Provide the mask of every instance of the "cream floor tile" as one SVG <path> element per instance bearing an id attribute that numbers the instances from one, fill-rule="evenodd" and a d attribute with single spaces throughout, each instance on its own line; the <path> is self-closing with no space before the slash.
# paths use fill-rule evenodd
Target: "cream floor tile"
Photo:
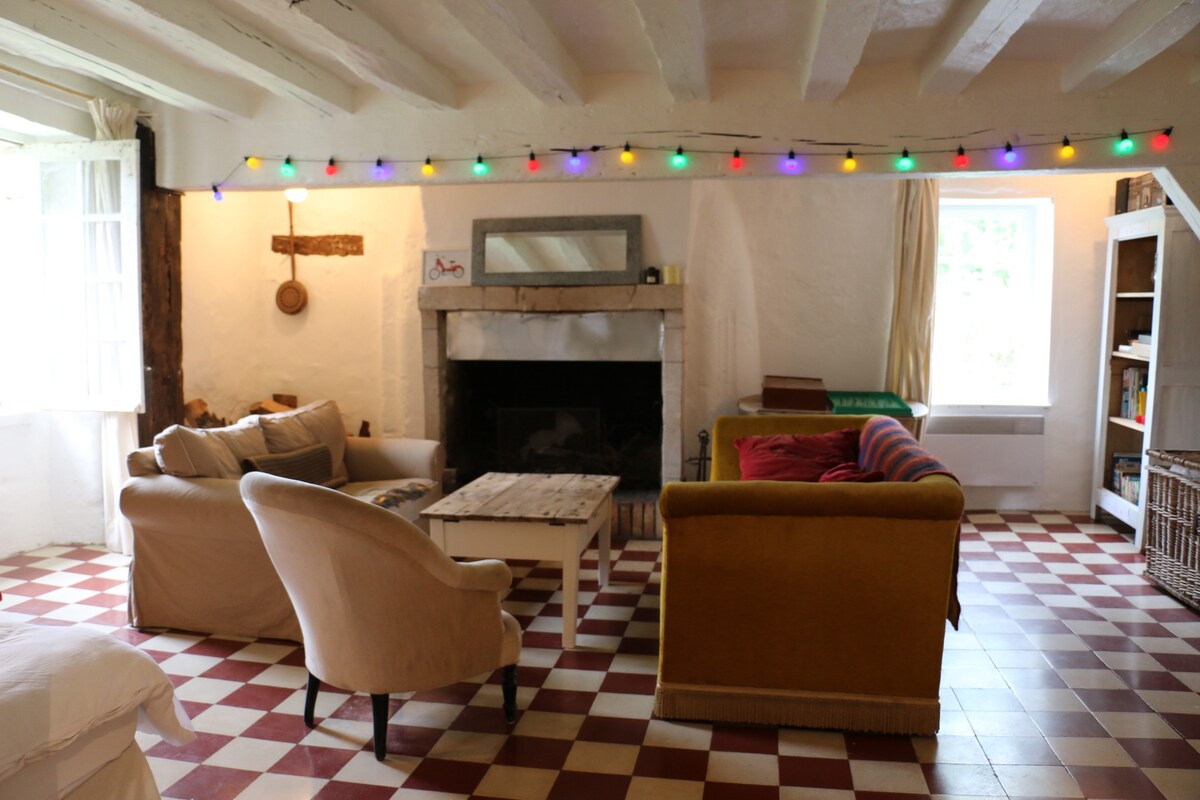
<path id="1" fill-rule="evenodd" d="M 562 769 L 570 771 L 632 775 L 640 748 L 634 745 L 584 741 L 575 741 Z"/>
<path id="2" fill-rule="evenodd" d="M 1200 696 L 1193 691 L 1184 692 L 1180 691 L 1137 690 L 1137 694 L 1152 708 L 1158 713 L 1200 714 Z"/>
<path id="3" fill-rule="evenodd" d="M 192 720 L 196 731 L 231 736 L 239 736 L 247 729 L 267 713 L 261 710 L 219 705 L 212 705 L 196 716 Z"/>
<path id="4" fill-rule="evenodd" d="M 191 647 L 205 638 L 203 637 L 172 633 L 163 633 L 155 636 L 138 645 L 139 649 L 178 653 Z"/>
<path id="5" fill-rule="evenodd" d="M 1148 653 L 1118 652 L 1097 652 L 1096 655 L 1111 669 L 1147 671 L 1164 671 L 1164 667 Z"/>
<path id="6" fill-rule="evenodd" d="M 1094 716 L 1113 738 L 1181 738 L 1158 714 L 1138 712 L 1095 712 Z"/>
<path id="7" fill-rule="evenodd" d="M 855 792 L 867 791 L 928 794 L 929 790 L 920 764 L 896 762 L 850 760 L 850 766 Z"/>
<path id="8" fill-rule="evenodd" d="M 259 776 L 237 796 L 237 800 L 310 800 L 329 782 L 322 778 L 318 778 L 267 773 Z"/>
<path id="9" fill-rule="evenodd" d="M 441 729 L 446 729 L 462 711 L 462 707 L 455 704 L 407 700 L 391 718 L 390 722 L 395 724 L 416 726 Z"/>
<path id="10" fill-rule="evenodd" d="M 168 675 L 198 676 L 221 663 L 222 659 L 215 657 L 183 653 L 179 653 L 161 661 L 159 665 Z"/>
<path id="11" fill-rule="evenodd" d="M 912 737 L 914 748 L 921 763 L 978 764 L 988 764 L 988 759 L 975 736 L 953 736 L 940 734 L 935 737 Z"/>
<path id="12" fill-rule="evenodd" d="M 1057 669 L 1058 674 L 1071 689 L 1127 689 L 1126 684 L 1114 673 L 1108 669 Z"/>
<path id="13" fill-rule="evenodd" d="M 376 760 L 372 752 L 364 751 L 355 754 L 334 777 L 333 780 L 398 788 L 404 783 L 420 763 L 422 759 L 412 756 L 390 754 L 382 761 Z"/>
<path id="14" fill-rule="evenodd" d="M 295 646 L 275 644 L 262 642 L 252 642 L 228 657 L 235 660 L 274 664 L 295 650 Z"/>
<path id="15" fill-rule="evenodd" d="M 1182 639 L 1169 637 L 1135 637 L 1129 638 L 1142 649 L 1148 653 L 1166 653 L 1197 654 L 1197 649 Z"/>
<path id="16" fill-rule="evenodd" d="M 856 794 L 850 790 L 839 790 L 819 788 L 792 787 L 788 786 L 779 788 L 779 800 L 854 800 Z"/>
<path id="17" fill-rule="evenodd" d="M 1060 766 L 1033 766 L 997 765 L 993 768 L 1006 793 L 1011 796 L 1069 798 L 1083 798 L 1083 794 L 1074 780 L 1065 768 Z"/>
<path id="18" fill-rule="evenodd" d="M 619 693 L 598 692 L 589 712 L 593 716 L 605 716 L 638 719 L 647 719 L 651 716 L 654 700 L 653 695 L 642 695 Z"/>
<path id="19" fill-rule="evenodd" d="M 575 739 L 584 721 L 584 715 L 549 712 L 525 711 L 521 716 L 513 731 L 517 735 L 564 739 Z"/>
<path id="20" fill-rule="evenodd" d="M 294 747 L 291 743 L 241 737 L 233 740 L 217 751 L 202 763 L 207 765 L 264 772 L 270 768 Z"/>
<path id="21" fill-rule="evenodd" d="M 363 748 L 373 737 L 372 723 L 365 721 L 361 721 L 326 718 L 322 720 L 299 743 L 308 746 L 358 750 Z"/>
<path id="22" fill-rule="evenodd" d="M 584 616 L 584 619 L 597 620 L 608 620 L 627 621 L 631 619 L 635 610 L 635 606 L 597 605 L 592 605 Z"/>
<path id="23" fill-rule="evenodd" d="M 817 758 L 846 759 L 847 755 L 844 734 L 838 732 L 818 731 L 790 728 L 780 728 L 778 734 L 778 750 L 780 755 Z"/>
<path id="24" fill-rule="evenodd" d="M 709 753 L 706 781 L 717 782 L 778 786 L 780 777 L 778 757 L 773 755 L 750 753 L 719 751 L 713 751 Z"/>
<path id="25" fill-rule="evenodd" d="M 561 651 L 541 648 L 528 648 L 522 647 L 518 669 L 518 681 L 521 666 L 540 668 L 553 668 L 561 656 Z M 554 632 L 561 632 L 561 619 L 558 620 L 558 626 Z"/>
<path id="26" fill-rule="evenodd" d="M 183 778 L 197 767 L 195 763 L 148 756 L 146 758 L 149 765 L 157 787 L 161 793 Z"/>
<path id="27" fill-rule="evenodd" d="M 493 765 L 484 776 L 474 794 L 511 800 L 545 800 L 559 774 L 556 770 L 536 769 L 511 766 Z"/>
<path id="28" fill-rule="evenodd" d="M 281 688 L 298 689 L 306 686 L 308 673 L 304 667 L 287 665 L 273 664 L 246 682 L 251 684 L 273 686 Z"/>
<path id="29" fill-rule="evenodd" d="M 642 743 L 647 746 L 685 748 L 706 750 L 711 746 L 712 736 L 712 726 L 701 723 L 685 723 L 651 719 Z"/>
<path id="30" fill-rule="evenodd" d="M 490 764 L 507 740 L 507 736 L 495 734 L 487 734 L 470 731 L 458 731 L 448 730 L 438 740 L 428 754 L 428 757 L 450 760 Z"/>
<path id="31" fill-rule="evenodd" d="M 641 777 L 635 776 L 632 780 L 624 800 L 702 800 L 704 793 L 704 782 Z"/>
<path id="32" fill-rule="evenodd" d="M 1028 689 L 1016 688 L 1013 692 L 1026 711 L 1032 712 L 1041 711 L 1087 711 L 1086 707 L 1074 692 L 1070 689 Z"/>
<path id="33" fill-rule="evenodd" d="M 636 674 L 658 675 L 658 660 L 656 656 L 625 654 L 619 653 L 614 656 L 609 671 Z"/>
<path id="34" fill-rule="evenodd" d="M 1135 762 L 1115 739 L 1096 737 L 1088 738 L 1048 737 L 1047 741 L 1064 766 L 1135 767 Z"/>
<path id="35" fill-rule="evenodd" d="M 314 709 L 314 717 L 323 718 L 330 716 L 354 696 L 343 693 L 326 690 L 322 690 L 318 694 Z M 277 705 L 272 711 L 276 713 L 303 714 L 306 694 L 305 689 L 298 689 Z"/>
<path id="36" fill-rule="evenodd" d="M 1026 712 L 1022 711 L 966 711 L 966 715 L 976 735 L 981 736 L 1012 737 L 1017 736 L 1041 736 L 1040 731 Z"/>
<path id="37" fill-rule="evenodd" d="M 1195 770 L 1156 768 L 1144 768 L 1143 772 L 1163 795 L 1166 800 L 1200 800 L 1200 781 Z"/>
<path id="38" fill-rule="evenodd" d="M 217 679 L 195 677 L 175 689 L 175 694 L 178 699 L 185 701 L 213 704 L 218 702 L 245 684 L 239 682 Z"/>
<path id="39" fill-rule="evenodd" d="M 564 690 L 597 692 L 606 677 L 607 673 L 597 670 L 553 669 L 542 684 L 542 688 Z"/>
<path id="40" fill-rule="evenodd" d="M 400 788 L 389 800 L 469 800 L 469 795 L 412 789 Z"/>

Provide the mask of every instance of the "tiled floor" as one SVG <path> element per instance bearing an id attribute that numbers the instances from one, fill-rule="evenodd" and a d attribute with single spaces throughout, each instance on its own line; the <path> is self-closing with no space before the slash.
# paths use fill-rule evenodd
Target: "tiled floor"
<path id="1" fill-rule="evenodd" d="M 318 727 L 309 731 L 300 720 L 305 674 L 300 649 L 285 643 L 138 631 L 124 627 L 125 559 L 94 548 L 54 547 L 0 561 L 0 619 L 97 626 L 148 651 L 172 677 L 200 735 L 181 749 L 138 734 L 165 797 L 207 800 L 390 798 L 736 798 L 1088 797 L 1132 800 L 1200 798 L 1200 617 L 1153 588 L 1140 576 L 1144 565 L 1127 539 L 1079 515 L 971 513 L 964 528 L 960 585 L 965 623 L 947 635 L 943 673 L 942 728 L 937 738 L 875 736 L 806 730 L 673 723 L 652 718 L 660 566 L 657 542 L 617 542 L 611 586 L 596 593 L 594 551 L 580 601 L 584 606 L 578 650 L 561 651 L 560 574 L 554 567 L 514 562 L 515 585 L 505 605 L 525 626 L 516 726 L 503 725 L 496 675 L 392 701 L 388 761 L 377 764 L 371 752 L 369 698 L 324 690 L 317 705 Z"/>

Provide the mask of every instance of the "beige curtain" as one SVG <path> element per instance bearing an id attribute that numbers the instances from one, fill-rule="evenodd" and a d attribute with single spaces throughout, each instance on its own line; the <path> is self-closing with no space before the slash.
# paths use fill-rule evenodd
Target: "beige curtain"
<path id="1" fill-rule="evenodd" d="M 138 445 L 137 414 L 131 411 L 102 411 L 101 446 L 101 466 L 106 545 L 113 552 L 132 554 L 132 531 L 128 521 L 119 513 L 118 500 L 121 487 L 128 476 L 126 457 Z M 95 98 L 87 103 L 96 129 L 95 141 L 106 141 L 135 138 L 137 109 L 126 104 Z M 104 162 L 96 164 L 92 210 L 103 213 L 111 213 L 119 208 L 119 178 L 114 175 L 115 163 Z M 97 247 L 117 248 L 119 243 L 103 237 L 96 242 Z"/>
<path id="2" fill-rule="evenodd" d="M 906 400 L 928 405 L 930 384 L 930 354 L 932 338 L 937 255 L 938 183 L 934 178 L 902 181 L 897 207 L 896 242 L 894 265 L 894 298 L 885 387 Z M 917 438 L 923 433 L 925 422 L 922 418 L 916 426 Z"/>

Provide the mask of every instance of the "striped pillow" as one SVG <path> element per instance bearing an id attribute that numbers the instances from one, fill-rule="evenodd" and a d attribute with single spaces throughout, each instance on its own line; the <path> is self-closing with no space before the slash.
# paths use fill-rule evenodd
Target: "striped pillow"
<path id="1" fill-rule="evenodd" d="M 261 471 L 281 477 L 336 488 L 346 482 L 345 478 L 334 478 L 332 470 L 332 457 L 329 447 L 324 444 L 314 444 L 284 453 L 263 454 L 247 458 L 243 461 L 244 472 Z"/>

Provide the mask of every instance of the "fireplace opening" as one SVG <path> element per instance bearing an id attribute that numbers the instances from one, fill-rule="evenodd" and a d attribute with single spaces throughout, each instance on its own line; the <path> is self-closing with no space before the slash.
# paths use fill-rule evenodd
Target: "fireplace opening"
<path id="1" fill-rule="evenodd" d="M 598 361 L 481 361 L 452 359 L 447 362 L 445 410 L 447 465 L 455 471 L 459 486 L 488 471 L 609 474 L 621 476 L 621 490 L 657 490 L 661 484 L 662 412 L 662 367 L 660 362 Z"/>

